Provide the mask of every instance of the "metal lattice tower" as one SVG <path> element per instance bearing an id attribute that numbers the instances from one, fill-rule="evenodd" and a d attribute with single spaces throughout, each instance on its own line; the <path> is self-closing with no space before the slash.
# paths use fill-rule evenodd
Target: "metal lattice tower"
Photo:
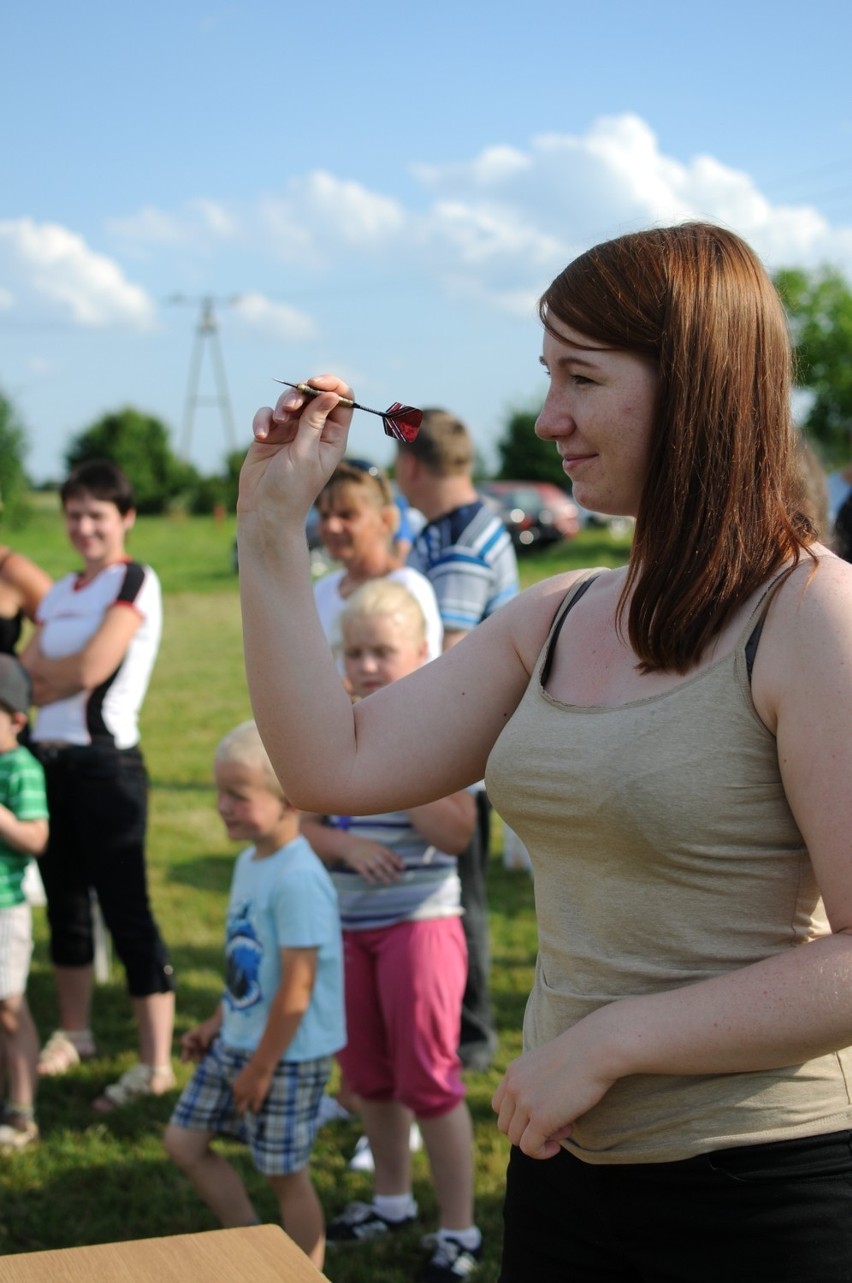
<path id="1" fill-rule="evenodd" d="M 200 307 L 191 357 L 182 428 L 180 451 L 183 458 L 190 459 L 196 411 L 200 405 L 218 406 L 228 453 L 236 449 L 236 436 L 219 335 L 219 327 L 215 309 L 217 304 L 234 305 L 240 296 L 217 299 L 209 295 L 194 299 L 175 294 L 170 301 L 174 303 L 191 303 Z M 202 366 L 205 349 L 209 349 L 211 358 L 216 390 L 215 395 L 201 395 L 200 388 Z"/>

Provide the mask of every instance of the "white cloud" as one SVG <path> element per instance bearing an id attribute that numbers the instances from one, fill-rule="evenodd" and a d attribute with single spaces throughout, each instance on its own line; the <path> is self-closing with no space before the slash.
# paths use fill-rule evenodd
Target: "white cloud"
<path id="1" fill-rule="evenodd" d="M 118 264 L 113 260 L 90 249 L 81 237 L 58 224 L 40 223 L 24 219 L 0 221 L 0 273 L 11 286 L 6 295 L 14 297 L 16 310 L 70 320 L 86 327 L 125 325 L 140 329 L 149 328 L 153 317 L 153 304 L 143 289 L 127 280 Z"/>
<path id="2" fill-rule="evenodd" d="M 654 130 L 636 114 L 599 117 L 583 133 L 545 133 L 532 138 L 527 148 L 491 144 L 464 162 L 412 166 L 411 172 L 420 189 L 407 202 L 321 169 L 287 179 L 281 190 L 237 207 L 209 197 L 197 197 L 172 213 L 150 207 L 108 226 L 123 238 L 128 252 L 147 248 L 160 259 L 175 256 L 171 279 L 178 281 L 193 272 L 191 289 L 202 292 L 227 266 L 227 284 L 259 282 L 258 298 L 269 294 L 270 262 L 279 281 L 281 263 L 289 269 L 281 291 L 321 295 L 370 289 L 367 273 L 443 289 L 446 295 L 488 298 L 502 310 L 527 312 L 527 303 L 567 261 L 593 243 L 624 231 L 696 217 L 719 221 L 749 238 L 771 267 L 792 263 L 808 267 L 828 260 L 852 269 L 852 229 L 833 229 L 812 206 L 773 206 L 749 175 L 703 153 L 682 160 L 663 153 Z M 305 316 L 266 304 L 262 324 L 278 333 L 307 332 Z"/>
<path id="3" fill-rule="evenodd" d="M 248 326 L 273 339 L 281 341 L 305 341 L 314 338 L 316 334 L 316 328 L 310 317 L 290 306 L 272 301 L 257 293 L 249 293 L 238 296 L 234 303 L 236 313 Z"/>
<path id="4" fill-rule="evenodd" d="M 598 118 L 583 132 L 545 133 L 532 138 L 526 148 L 491 144 L 464 162 L 415 166 L 411 172 L 417 187 L 405 199 L 370 189 L 364 184 L 320 169 L 288 178 L 277 192 L 238 203 L 200 194 L 172 211 L 151 206 L 105 224 L 123 252 L 111 258 L 93 252 L 81 237 L 61 226 L 28 220 L 0 223 L 0 309 L 66 318 L 81 325 L 150 324 L 154 310 L 149 294 L 129 280 L 121 263 L 143 254 L 151 277 L 151 294 L 183 289 L 193 296 L 244 288 L 239 308 L 243 323 L 276 339 L 316 339 L 321 327 L 307 312 L 272 298 L 310 296 L 317 315 L 335 305 L 348 316 L 380 288 L 388 295 L 403 280 L 423 298 L 466 299 L 528 317 L 537 294 L 571 257 L 598 241 L 632 229 L 698 217 L 719 221 L 751 240 L 770 266 L 835 264 L 852 273 L 852 227 L 833 228 L 813 205 L 773 205 L 748 174 L 704 153 L 679 159 L 665 153 L 651 127 L 630 113 Z"/>
<path id="5" fill-rule="evenodd" d="M 453 180 L 466 182 L 473 178 L 478 187 L 487 188 L 524 173 L 530 168 L 530 158 L 515 148 L 496 144 L 485 149 L 471 164 L 458 163 L 442 167 L 424 164 L 412 165 L 412 174 L 425 186 L 444 187 Z"/>
<path id="6" fill-rule="evenodd" d="M 704 154 L 683 161 L 664 154 L 651 127 L 634 114 L 598 118 L 584 134 L 543 134 L 532 139 L 528 151 L 490 146 L 465 164 L 417 167 L 414 174 L 436 198 L 428 216 L 438 236 L 457 251 L 464 264 L 480 266 L 483 284 L 490 270 L 502 271 L 501 250 L 516 256 L 515 271 L 537 279 L 542 264 L 554 268 L 597 241 L 635 228 L 677 222 L 691 217 L 708 218 L 733 228 L 751 241 L 772 267 L 791 262 L 808 267 L 827 260 L 852 270 L 852 228 L 833 229 L 813 206 L 773 206 L 748 175 Z"/>
<path id="7" fill-rule="evenodd" d="M 135 214 L 124 218 L 109 219 L 106 223 L 107 230 L 116 238 L 130 246 L 147 247 L 183 247 L 197 250 L 209 248 L 219 242 L 230 240 L 238 235 L 239 226 L 238 217 L 219 201 L 200 197 L 187 202 L 176 213 L 167 213 L 153 206 L 145 206 Z"/>
<path id="8" fill-rule="evenodd" d="M 291 180 L 283 197 L 265 199 L 260 208 L 261 220 L 275 248 L 283 259 L 299 261 L 308 255 L 317 262 L 327 261 L 335 249 L 382 250 L 402 235 L 410 222 L 410 217 L 398 201 L 369 190 L 357 182 L 340 179 L 324 171 L 315 171 L 303 177 Z"/>
<path id="9" fill-rule="evenodd" d="M 519 213 L 509 208 L 490 207 L 484 203 L 473 205 L 455 201 L 440 201 L 434 207 L 432 213 L 432 225 L 435 236 L 453 245 L 464 264 L 486 264 L 490 260 L 506 256 L 533 264 L 549 263 L 563 251 L 562 243 L 554 237 L 541 232 L 523 219 Z"/>

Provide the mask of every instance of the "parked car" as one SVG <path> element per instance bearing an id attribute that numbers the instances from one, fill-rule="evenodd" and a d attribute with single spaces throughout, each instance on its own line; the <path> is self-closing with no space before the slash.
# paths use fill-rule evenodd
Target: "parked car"
<path id="1" fill-rule="evenodd" d="M 555 484 L 547 482 L 533 482 L 543 504 L 538 516 L 538 520 L 543 532 L 543 542 L 553 542 L 559 539 L 571 539 L 579 533 L 581 524 L 578 507 L 574 501 Z"/>
<path id="2" fill-rule="evenodd" d="M 620 539 L 628 538 L 632 533 L 635 523 L 633 517 L 617 516 L 595 512 L 584 508 L 577 503 L 577 509 L 582 528 L 596 528 L 605 530 L 614 537 Z"/>
<path id="3" fill-rule="evenodd" d="M 577 508 L 571 499 L 554 484 L 545 482 L 493 481 L 479 485 L 480 493 L 498 510 L 509 530 L 516 548 L 520 551 L 574 537 L 580 531 L 580 521 Z"/>

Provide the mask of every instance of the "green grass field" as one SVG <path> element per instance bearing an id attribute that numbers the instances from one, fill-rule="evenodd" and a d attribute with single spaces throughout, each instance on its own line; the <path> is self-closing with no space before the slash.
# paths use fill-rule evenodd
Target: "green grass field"
<path id="1" fill-rule="evenodd" d="M 235 848 L 225 839 L 215 810 L 211 779 L 211 754 L 222 733 L 250 715 L 243 669 L 237 584 L 229 563 L 234 521 L 140 519 L 131 537 L 131 552 L 157 567 L 165 592 L 165 634 L 143 717 L 143 742 L 152 782 L 149 864 L 153 900 L 163 933 L 171 948 L 177 979 L 177 1035 L 214 1009 L 221 987 L 223 915 Z M 101 1089 L 132 1062 L 135 1040 L 120 968 L 114 967 L 109 982 L 97 989 L 94 1022 L 100 1056 L 63 1079 L 42 1081 L 38 1109 L 43 1138 L 38 1148 L 0 1161 L 0 1254 L 201 1231 L 216 1224 L 187 1181 L 165 1160 L 160 1141 L 175 1095 L 142 1102 L 103 1120 L 89 1106 Z M 468 1076 L 469 1100 L 475 1124 L 477 1217 L 485 1236 L 485 1263 L 477 1277 L 488 1283 L 497 1279 L 506 1142 L 496 1131 L 489 1101 L 507 1061 L 519 1053 L 523 1009 L 532 974 L 536 943 L 531 881 L 526 874 L 502 869 L 500 823 L 495 819 L 490 891 L 494 1001 L 502 1045 L 494 1069 Z M 420 1233 L 433 1228 L 435 1209 L 424 1156 L 415 1159 L 415 1189 L 424 1224 L 389 1243 L 329 1252 L 325 1271 L 335 1283 L 399 1283 L 414 1276 L 421 1260 Z M 359 1130 L 355 1124 L 335 1124 L 322 1129 L 312 1168 L 326 1212 L 332 1216 L 348 1199 L 369 1197 L 369 1179 L 346 1168 Z M 569 566 L 620 563 L 627 547 L 596 531 L 522 563 L 524 584 Z M 53 498 L 40 497 L 39 507 L 14 544 L 57 575 L 72 565 Z M 36 910 L 36 949 L 29 989 L 31 1006 L 43 1038 L 54 1028 L 56 1011 L 46 951 L 44 910 Z M 230 1147 L 264 1219 L 275 1220 L 276 1204 L 239 1149 Z M 190 1071 L 179 1068 L 181 1085 Z"/>

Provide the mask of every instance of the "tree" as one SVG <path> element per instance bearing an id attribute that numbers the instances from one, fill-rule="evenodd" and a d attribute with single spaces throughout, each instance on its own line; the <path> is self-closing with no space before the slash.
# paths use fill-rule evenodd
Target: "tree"
<path id="1" fill-rule="evenodd" d="M 175 499 L 190 499 L 197 488 L 199 479 L 196 469 L 176 456 L 170 447 L 167 428 L 161 421 L 127 406 L 119 411 L 108 414 L 74 438 L 65 456 L 68 469 L 95 458 L 109 458 L 127 475 L 133 485 L 138 512 L 150 514 L 164 512 Z"/>
<path id="2" fill-rule="evenodd" d="M 817 444 L 827 466 L 848 463 L 852 449 L 852 324 L 852 289 L 840 273 L 833 268 L 825 268 L 811 274 L 796 268 L 778 271 L 774 280 L 788 314 L 796 355 L 796 383 L 813 394 L 813 399 L 802 426 L 807 436 Z"/>
<path id="3" fill-rule="evenodd" d="M 564 490 L 569 488 L 561 463 L 552 443 L 543 441 L 535 435 L 534 426 L 539 411 L 530 409 L 516 409 L 511 412 L 503 435 L 497 443 L 500 465 L 497 480 L 523 480 L 552 482 Z"/>
<path id="4" fill-rule="evenodd" d="M 26 500 L 28 485 L 24 467 L 24 460 L 26 452 L 26 432 L 12 403 L 0 391 L 0 519 L 5 523 L 14 527 L 23 516 L 27 507 Z"/>
<path id="5" fill-rule="evenodd" d="M 230 452 L 226 455 L 223 473 L 201 478 L 193 495 L 192 510 L 195 514 L 210 514 L 221 508 L 226 512 L 235 512 L 239 487 L 239 477 L 246 453 L 245 449 Z"/>

